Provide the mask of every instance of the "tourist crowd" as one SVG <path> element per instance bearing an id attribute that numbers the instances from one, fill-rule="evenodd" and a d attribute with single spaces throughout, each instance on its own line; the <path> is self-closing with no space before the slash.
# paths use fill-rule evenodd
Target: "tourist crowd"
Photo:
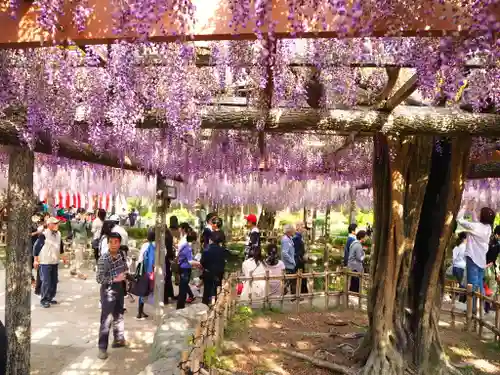
<path id="1" fill-rule="evenodd" d="M 148 232 L 147 239 L 140 249 L 135 269 L 131 269 L 127 232 L 123 226 L 124 218 L 117 215 L 109 215 L 102 208 L 91 214 L 82 210 L 51 215 L 44 206 L 33 216 L 32 243 L 33 250 L 32 267 L 36 271 L 32 276 L 32 282 L 42 307 L 47 308 L 57 304 L 56 298 L 60 255 L 65 252 L 63 239 L 59 229 L 62 215 L 70 224 L 69 237 L 75 259 L 71 263 L 71 274 L 84 280 L 88 277 L 83 271 L 83 258 L 90 242 L 95 261 L 96 280 L 100 287 L 100 305 L 101 313 L 98 346 L 100 359 L 107 358 L 109 334 L 112 326 L 114 339 L 111 346 L 115 348 L 125 347 L 124 326 L 125 300 L 127 296 L 134 302 L 133 294 L 138 297 L 137 319 L 142 320 L 148 317 L 145 311 L 146 302 L 154 290 L 156 243 L 154 229 Z M 195 292 L 202 290 L 202 303 L 209 305 L 217 298 L 217 289 L 221 286 L 226 269 L 228 254 L 222 219 L 215 213 L 209 213 L 200 235 L 187 223 L 179 223 L 176 217 L 172 216 L 165 234 L 165 269 L 161 273 L 165 278 L 163 302 L 176 301 L 177 310 L 196 300 Z M 279 251 L 277 244 L 271 241 L 264 247 L 256 216 L 250 213 L 245 218 L 248 233 L 245 244 L 243 261 L 241 271 L 244 281 L 238 285 L 238 293 L 243 300 L 262 298 L 266 292 L 266 282 L 263 277 L 304 272 L 307 259 L 304 236 L 308 228 L 302 223 L 284 225 Z M 458 233 L 450 272 L 463 287 L 467 283 L 489 296 L 497 291 L 498 272 L 496 260 L 500 251 L 500 226 L 493 228 L 495 213 L 489 208 L 481 208 L 479 219 L 475 218 L 476 206 L 469 204 L 459 212 L 457 222 L 464 231 Z M 344 250 L 343 265 L 355 273 L 365 272 L 365 241 L 371 237 L 371 227 L 359 231 L 355 223 L 348 226 L 348 235 Z M 298 294 L 296 279 L 288 279 L 284 292 L 292 295 L 308 293 L 307 280 L 303 279 Z M 273 295 L 281 294 L 281 280 L 270 278 L 268 294 Z M 349 288 L 353 292 L 360 292 L 360 278 L 352 275 Z M 463 219 L 466 213 L 472 214 L 472 221 Z M 178 285 L 178 295 L 174 294 L 174 284 Z M 485 308 L 487 313 L 490 307 L 486 304 Z M 253 278 L 263 279 L 249 282 Z"/>

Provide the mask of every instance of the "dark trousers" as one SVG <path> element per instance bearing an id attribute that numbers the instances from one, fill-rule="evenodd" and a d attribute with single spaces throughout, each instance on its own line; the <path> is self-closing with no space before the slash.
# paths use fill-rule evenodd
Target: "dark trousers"
<path id="1" fill-rule="evenodd" d="M 355 276 L 351 276 L 349 290 L 350 291 L 357 293 L 361 292 L 360 291 L 360 278 Z"/>
<path id="2" fill-rule="evenodd" d="M 296 279 L 291 279 L 287 280 L 287 285 L 286 289 L 285 294 L 292 293 L 290 294 L 295 295 L 296 293 Z M 294 274 L 296 273 L 295 269 L 286 269 L 286 274 Z"/>
<path id="3" fill-rule="evenodd" d="M 174 292 L 172 279 L 171 262 L 168 260 L 166 260 L 165 278 L 164 283 L 164 304 L 166 304 L 169 302 L 169 298 L 174 298 Z"/>
<path id="4" fill-rule="evenodd" d="M 177 302 L 177 309 L 181 309 L 185 307 L 187 297 L 188 293 L 193 299 L 193 295 L 189 284 L 191 276 L 191 269 L 184 269 L 180 269 L 179 292 Z"/>
<path id="5" fill-rule="evenodd" d="M 299 291 L 303 294 L 307 294 L 308 292 L 307 283 L 307 279 L 303 278 L 301 281 L 301 291 Z M 305 273 L 305 265 L 300 263 L 299 263 L 296 268 L 296 272 L 297 274 L 299 270 L 303 272 L 301 273 Z"/>
<path id="6" fill-rule="evenodd" d="M 217 298 L 217 288 L 221 283 L 220 284 L 220 279 L 218 277 L 208 276 L 204 276 L 203 279 L 203 288 L 204 286 L 203 292 L 202 303 L 209 306 L 213 297 Z"/>
<path id="7" fill-rule="evenodd" d="M 41 287 L 42 283 L 40 275 L 40 269 L 39 267 L 36 271 L 36 277 L 35 288 L 34 292 L 36 295 L 40 295 L 41 293 Z"/>
<path id="8" fill-rule="evenodd" d="M 466 269 L 455 267 L 453 267 L 452 272 L 453 270 L 453 275 L 456 279 L 460 286 L 460 288 L 463 288 L 463 281 L 465 270 Z"/>
<path id="9" fill-rule="evenodd" d="M 99 335 L 98 346 L 101 351 L 106 351 L 108 347 L 109 335 L 111 325 L 113 325 L 113 335 L 115 341 L 124 340 L 124 301 L 125 291 L 121 282 L 108 285 L 102 285 L 100 290 L 101 306 L 101 313 Z"/>
<path id="10" fill-rule="evenodd" d="M 49 265 L 41 264 L 39 266 L 39 270 L 41 282 L 41 303 L 50 303 L 55 297 L 57 291 L 58 275 L 58 265 Z"/>

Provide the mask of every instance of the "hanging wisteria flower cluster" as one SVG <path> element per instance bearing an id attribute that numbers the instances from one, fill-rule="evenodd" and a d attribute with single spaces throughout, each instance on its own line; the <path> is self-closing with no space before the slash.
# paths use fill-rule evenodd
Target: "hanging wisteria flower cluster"
<path id="1" fill-rule="evenodd" d="M 307 32 L 313 23 L 342 37 L 356 33 L 356 39 L 277 39 L 275 16 L 272 0 L 220 0 L 230 11 L 228 22 L 234 33 L 254 33 L 257 39 L 204 43 L 192 42 L 189 38 L 195 26 L 197 8 L 209 0 L 134 0 L 122 1 L 110 0 L 114 31 L 118 36 L 133 31 L 140 37 L 132 43 L 121 41 L 108 46 L 86 46 L 83 50 L 54 47 L 0 51 L 0 109 L 3 120 L 14 122 L 22 141 L 34 149 L 39 139 L 51 143 L 55 153 L 65 141 L 78 142 L 82 147 L 117 156 L 122 161 L 133 159 L 139 170 L 149 173 L 159 171 L 168 177 L 180 176 L 186 180 L 185 200 L 190 201 L 200 185 L 213 198 L 223 201 L 257 203 L 261 194 L 268 194 L 267 203 L 277 206 L 284 191 L 291 194 L 288 204 L 299 206 L 310 199 L 322 205 L 343 199 L 339 186 L 368 183 L 371 178 L 372 143 L 362 138 L 345 149 L 341 147 L 346 139 L 319 128 L 312 134 L 284 134 L 277 131 L 259 138 L 256 131 L 263 129 L 271 112 L 276 120 L 282 112 L 290 109 L 313 110 L 320 114 L 334 108 L 369 107 L 387 83 L 385 65 L 401 66 L 407 75 L 418 73 L 419 88 L 412 99 L 423 106 L 444 100 L 448 106 L 470 105 L 474 111 L 488 110 L 498 113 L 500 109 L 499 24 L 490 13 L 492 1 L 462 0 L 460 13 L 470 16 L 470 34 L 458 37 L 449 36 L 421 38 L 396 37 L 368 38 L 394 10 L 393 1 L 357 0 L 348 4 L 340 1 L 290 0 L 279 2 L 293 36 Z M 38 26 L 50 34 L 60 31 L 62 20 L 70 17 L 78 31 L 84 31 L 94 11 L 89 0 L 76 0 L 69 15 L 63 0 L 36 0 Z M 89 186 L 96 181 L 116 191 L 119 183 L 128 184 L 130 195 L 151 193 L 151 181 L 118 176 L 116 171 L 100 177 L 84 168 L 78 173 L 49 169 L 62 166 L 59 158 L 44 159 L 51 174 L 58 176 L 51 183 L 55 186 L 71 175 L 68 181 L 83 180 Z M 173 43 L 151 43 L 147 38 L 152 35 L 173 35 L 184 35 Z M 230 129 L 247 123 L 252 110 L 258 110 L 255 122 L 244 131 Z M 488 142 L 477 140 L 472 157 L 483 154 Z M 421 14 L 419 2 L 405 4 L 408 13 Z M 9 11 L 14 13 L 21 1 L 11 0 Z M 321 187 L 309 188 L 305 180 L 312 180 Z M 201 51 L 209 56 L 208 62 L 200 62 Z M 436 3 L 432 11 L 440 11 L 445 5 Z M 230 189 L 226 184 L 235 184 L 239 189 Z M 40 170 L 38 176 L 47 176 L 48 172 Z M 267 162 L 262 170 L 262 160 L 265 155 Z"/>

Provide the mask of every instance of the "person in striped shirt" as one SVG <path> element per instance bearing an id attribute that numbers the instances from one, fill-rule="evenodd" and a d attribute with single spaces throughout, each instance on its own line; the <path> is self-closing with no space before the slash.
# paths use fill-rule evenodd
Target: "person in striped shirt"
<path id="1" fill-rule="evenodd" d="M 112 344 L 112 348 L 121 348 L 127 345 L 124 336 L 124 299 L 125 295 L 124 282 L 129 269 L 125 258 L 120 250 L 121 242 L 121 235 L 112 231 L 107 238 L 109 251 L 101 255 L 98 262 L 96 280 L 100 284 L 101 312 L 99 335 L 98 345 L 99 351 L 98 358 L 105 360 L 108 356 L 107 352 L 109 337 L 110 326 L 113 325 L 113 330 L 114 340 Z"/>

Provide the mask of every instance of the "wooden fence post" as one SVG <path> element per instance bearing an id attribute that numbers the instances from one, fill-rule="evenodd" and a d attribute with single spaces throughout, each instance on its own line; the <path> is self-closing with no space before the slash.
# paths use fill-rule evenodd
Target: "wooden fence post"
<path id="1" fill-rule="evenodd" d="M 282 276 L 281 291 L 281 295 L 280 308 L 282 312 L 284 308 L 284 299 L 286 287 L 287 280 L 286 279 L 286 271 L 284 270 L 282 270 Z"/>
<path id="2" fill-rule="evenodd" d="M 345 277 L 344 278 L 344 304 L 345 308 L 349 308 L 349 291 L 350 277 L 349 270 L 345 268 L 343 273 Z"/>
<path id="3" fill-rule="evenodd" d="M 189 373 L 189 365 L 188 361 L 189 357 L 189 353 L 187 351 L 183 351 L 181 355 L 181 367 L 180 371 L 181 375 L 188 375 Z"/>
<path id="4" fill-rule="evenodd" d="M 480 312 L 479 313 L 478 329 L 479 337 L 482 338 L 483 334 L 483 319 L 484 311 L 485 297 L 482 295 L 484 294 L 479 293 L 480 295 L 479 299 L 478 297 L 479 302 L 479 306 L 478 306 L 476 311 Z"/>
<path id="5" fill-rule="evenodd" d="M 309 295 L 309 309 L 312 310 L 314 301 L 314 295 L 315 291 L 314 288 L 315 272 L 313 271 L 311 271 L 311 278 L 312 282 L 309 282 L 310 279 L 308 277 L 306 282 L 307 286 L 307 291 Z"/>
<path id="6" fill-rule="evenodd" d="M 296 312 L 299 313 L 300 309 L 300 305 L 301 299 L 300 294 L 301 290 L 302 272 L 302 270 L 298 270 L 298 272 L 296 272 L 296 279 L 295 281 L 296 285 L 295 298 L 296 308 Z"/>
<path id="7" fill-rule="evenodd" d="M 497 294 L 495 297 L 495 327 L 497 330 L 500 329 L 500 308 L 499 310 L 500 295 Z M 495 336 L 495 341 L 496 341 L 500 340 L 500 335 L 499 337 L 496 333 Z"/>
<path id="8" fill-rule="evenodd" d="M 270 270 L 266 269 L 265 278 L 265 292 L 264 301 L 263 305 L 264 309 L 270 309 L 270 304 L 269 300 L 270 288 L 269 271 Z"/>
<path id="9" fill-rule="evenodd" d="M 467 302 L 466 321 L 466 331 L 470 332 L 471 331 L 472 323 L 473 300 L 472 291 L 473 289 L 472 284 L 468 284 L 467 287 L 467 293 L 466 295 L 467 299 L 466 304 Z"/>

